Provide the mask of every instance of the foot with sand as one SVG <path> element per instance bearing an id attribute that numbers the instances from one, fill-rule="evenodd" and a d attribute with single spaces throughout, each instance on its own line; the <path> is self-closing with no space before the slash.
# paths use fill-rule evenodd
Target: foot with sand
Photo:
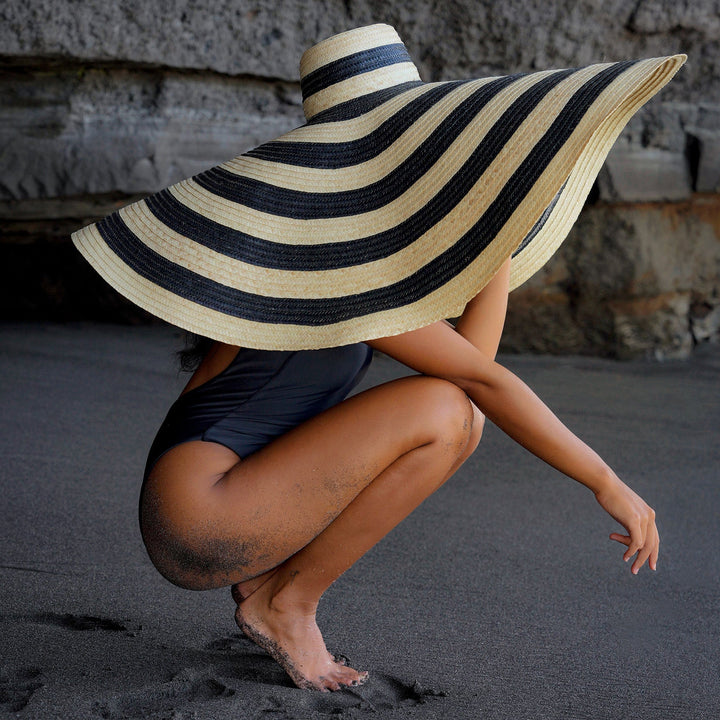
<path id="1" fill-rule="evenodd" d="M 344 687 L 361 685 L 368 677 L 368 672 L 359 672 L 333 657 L 328 651 L 316 622 L 317 601 L 304 599 L 293 583 L 293 578 L 285 583 L 275 570 L 258 578 L 233 586 L 232 594 L 237 604 L 235 618 L 238 625 L 245 635 L 268 653 L 284 669 L 299 688 L 320 690 L 324 692 L 338 690 Z"/>

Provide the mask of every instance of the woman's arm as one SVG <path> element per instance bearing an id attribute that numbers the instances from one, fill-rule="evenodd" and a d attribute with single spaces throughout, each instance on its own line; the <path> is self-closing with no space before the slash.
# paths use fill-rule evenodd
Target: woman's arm
<path id="1" fill-rule="evenodd" d="M 440 322 L 424 328 L 400 335 L 371 341 L 372 346 L 421 373 L 445 379 L 461 387 L 484 414 L 513 439 L 531 452 L 557 469 L 591 489 L 601 506 L 627 529 L 628 535 L 611 534 L 611 538 L 626 545 L 625 560 L 639 553 L 631 568 L 635 574 L 648 558 L 651 569 L 655 569 L 659 542 L 653 510 L 615 475 L 608 465 L 588 446 L 567 429 L 542 401 L 516 376 L 490 359 L 445 323 Z"/>

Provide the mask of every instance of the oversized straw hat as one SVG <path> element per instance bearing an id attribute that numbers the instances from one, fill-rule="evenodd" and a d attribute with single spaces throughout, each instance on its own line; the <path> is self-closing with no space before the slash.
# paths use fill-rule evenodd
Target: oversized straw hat
<path id="1" fill-rule="evenodd" d="M 306 124 L 267 144 L 126 207 L 72 235 L 74 243 L 92 265 L 114 288 L 151 313 L 190 331 L 236 345 L 277 350 L 331 347 L 400 333 L 460 314 L 465 304 L 485 286 L 504 261 L 511 255 L 511 288 L 517 287 L 545 263 L 569 231 L 613 142 L 632 115 L 670 80 L 686 59 L 684 55 L 462 81 L 424 83 L 394 28 L 375 24 L 336 35 L 312 47 L 301 57 L 300 72 Z"/>

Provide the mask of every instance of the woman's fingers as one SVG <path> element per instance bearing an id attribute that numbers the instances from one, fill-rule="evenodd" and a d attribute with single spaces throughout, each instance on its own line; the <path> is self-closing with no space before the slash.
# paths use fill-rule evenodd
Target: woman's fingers
<path id="1" fill-rule="evenodd" d="M 626 551 L 623 556 L 623 560 L 626 562 L 631 558 L 644 546 L 645 538 L 645 533 L 642 525 L 638 522 L 627 528 L 630 534 L 631 543 L 630 542 Z"/>
<path id="2" fill-rule="evenodd" d="M 631 568 L 631 572 L 634 574 L 637 574 L 639 570 L 649 557 L 651 552 L 653 548 L 648 542 L 639 550 L 636 558 Z"/>
<path id="3" fill-rule="evenodd" d="M 640 559 L 640 555 L 645 545 L 645 536 L 646 534 L 641 527 L 636 526 L 631 529 L 629 528 L 631 540 L 626 551 L 623 556 L 623 561 L 628 562 L 637 553 L 638 557 L 631 567 L 631 571 L 633 574 L 637 574 L 639 567 L 636 562 Z"/>
<path id="4" fill-rule="evenodd" d="M 642 527 L 642 537 L 637 549 L 637 556 L 631 568 L 632 574 L 637 574 L 640 569 L 648 559 L 652 559 L 649 564 L 651 569 L 655 569 L 659 545 L 659 535 L 655 521 L 655 514 L 653 510 L 649 508 L 649 513 L 645 519 L 645 523 Z M 630 552 L 632 545 L 628 549 L 628 558 L 633 556 Z"/>
<path id="5" fill-rule="evenodd" d="M 623 559 L 627 562 L 636 555 L 631 570 L 635 575 L 648 560 L 651 568 L 655 570 L 659 546 L 659 535 L 657 529 L 654 510 L 626 485 L 616 477 L 614 482 L 600 492 L 596 493 L 596 499 L 607 512 L 625 528 L 626 534 L 612 533 L 609 538 L 626 546 Z"/>
<path id="6" fill-rule="evenodd" d="M 649 564 L 650 567 L 654 572 L 657 568 L 657 562 L 659 551 L 659 542 L 660 544 L 659 534 L 656 529 L 657 540 L 655 546 L 654 550 L 650 553 Z"/>
<path id="7" fill-rule="evenodd" d="M 659 536 L 654 524 L 648 531 L 648 536 L 645 544 L 638 553 L 637 557 L 632 566 L 631 570 L 635 575 L 648 559 L 649 561 L 649 566 L 652 570 L 656 570 L 656 563 L 659 545 Z"/>
<path id="8" fill-rule="evenodd" d="M 634 540 L 630 535 L 625 535 L 618 533 L 610 533 L 610 539 L 618 542 L 628 547 L 622 558 L 627 562 L 637 553 L 637 556 L 631 568 L 632 573 L 636 575 L 647 560 L 649 565 L 652 570 L 656 570 L 659 551 L 659 535 L 654 520 L 650 520 L 645 531 L 640 530 L 640 536 Z"/>

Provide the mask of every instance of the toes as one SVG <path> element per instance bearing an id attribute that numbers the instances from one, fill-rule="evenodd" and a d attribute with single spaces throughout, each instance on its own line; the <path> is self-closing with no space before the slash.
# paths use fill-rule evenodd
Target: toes
<path id="1" fill-rule="evenodd" d="M 368 674 L 367 672 L 359 672 L 350 667 L 342 666 L 337 666 L 333 676 L 335 680 L 344 686 L 356 687 L 362 685 L 367 680 Z"/>
<path id="2" fill-rule="evenodd" d="M 358 687 L 363 685 L 368 681 L 369 673 L 365 671 L 357 673 L 357 677 L 349 684 L 354 687 Z"/>
<path id="3" fill-rule="evenodd" d="M 329 691 L 336 691 L 341 689 L 340 683 L 336 680 L 332 678 L 320 676 L 319 680 L 322 684 L 320 687 L 321 690 L 326 692 Z"/>

